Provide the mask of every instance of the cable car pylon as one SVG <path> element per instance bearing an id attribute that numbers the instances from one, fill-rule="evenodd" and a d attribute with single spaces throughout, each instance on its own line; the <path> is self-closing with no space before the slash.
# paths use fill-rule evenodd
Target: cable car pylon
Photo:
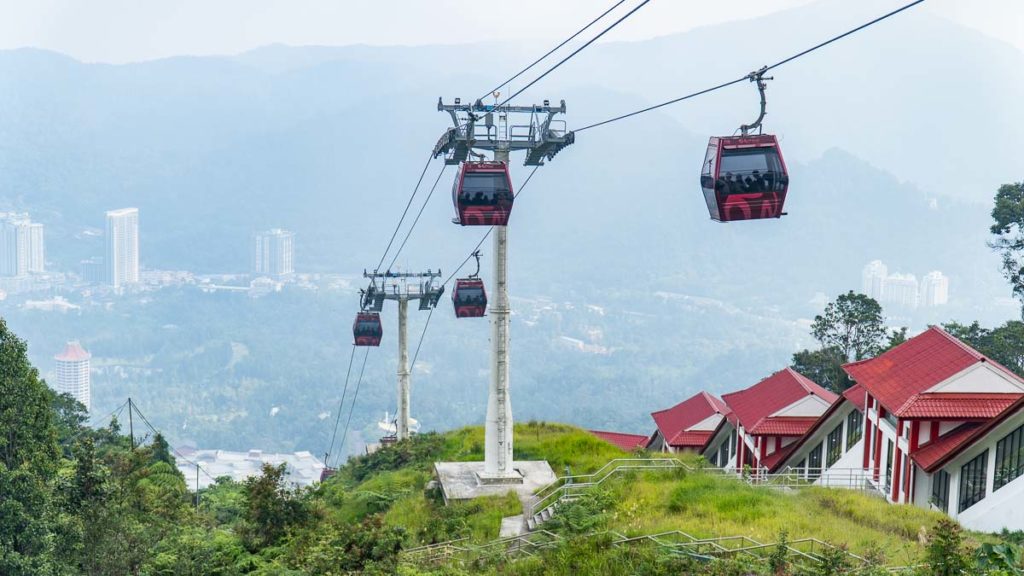
<path id="1" fill-rule="evenodd" d="M 397 406 L 395 435 L 381 440 L 385 444 L 410 437 L 410 374 L 407 331 L 408 305 L 410 300 L 417 301 L 419 310 L 429 310 L 436 307 L 444 291 L 444 285 L 435 284 L 435 280 L 441 276 L 441 270 L 433 271 L 429 269 L 425 272 L 415 273 L 364 271 L 364 278 L 370 279 L 369 287 L 361 291 L 361 315 L 371 313 L 378 316 L 385 300 L 393 300 L 398 302 L 398 335 Z"/>
<path id="2" fill-rule="evenodd" d="M 439 97 L 437 109 L 450 115 L 454 125 L 443 133 L 433 151 L 435 158 L 443 156 L 447 165 L 461 165 L 453 190 L 453 200 L 458 217 L 456 223 L 465 226 L 493 226 L 493 286 L 489 312 L 491 327 L 491 373 L 485 425 L 485 461 L 479 480 L 481 484 L 522 483 L 522 476 L 513 467 L 513 419 L 509 392 L 510 370 L 509 352 L 510 314 L 508 282 L 508 224 L 514 197 L 508 172 L 511 151 L 526 151 L 525 166 L 540 166 L 574 142 L 574 134 L 566 130 L 565 121 L 555 117 L 566 112 L 565 101 L 553 107 L 547 99 L 540 105 L 524 106 L 502 105 L 485 105 L 480 98 L 472 104 L 463 104 L 457 97 L 452 104 L 445 104 Z M 491 151 L 493 162 L 469 160 L 476 150 Z M 493 95 L 496 102 L 500 95 L 496 91 Z"/>

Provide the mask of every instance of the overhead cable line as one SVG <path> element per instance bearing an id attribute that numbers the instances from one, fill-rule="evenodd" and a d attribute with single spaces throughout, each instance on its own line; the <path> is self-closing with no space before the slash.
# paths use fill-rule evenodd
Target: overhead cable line
<path id="1" fill-rule="evenodd" d="M 587 24 L 565 40 L 534 61 L 511 77 L 500 83 L 491 90 L 478 98 L 477 100 L 481 100 L 489 95 L 493 94 L 500 88 L 510 83 L 571 41 L 625 2 L 625 0 L 620 0 L 613 5 L 600 15 Z"/>
<path id="2" fill-rule="evenodd" d="M 188 458 L 168 442 L 167 445 L 175 454 L 179 458 L 192 465 L 198 470 L 214 482 L 217 480 L 205 470 L 199 466 L 198 462 L 196 462 Z M 130 410 L 133 410 L 143 421 L 154 434 L 154 435 L 161 434 L 148 420 L 138 407 L 136 403 L 130 403 Z"/>
<path id="3" fill-rule="evenodd" d="M 904 11 L 926 0 L 916 0 L 899 8 L 843 33 L 761 69 L 757 71 L 724 83 L 635 111 L 592 124 L 573 130 L 576 133 L 641 114 L 702 95 L 722 89 L 741 82 L 754 79 L 756 75 L 761 74 L 781 66 L 880 22 Z"/>
<path id="4" fill-rule="evenodd" d="M 417 224 L 438 185 L 438 184 L 448 165 L 443 164 L 441 169 L 435 181 L 408 230 L 403 240 L 394 255 L 386 270 L 391 270 L 405 246 Z"/>
<path id="5" fill-rule="evenodd" d="M 433 153 L 429 154 L 421 173 L 397 224 L 375 270 L 379 270 L 392 246 L 395 239 L 408 212 L 411 205 L 417 194 L 418 190 L 429 167 L 430 163 L 433 159 Z"/>
<path id="6" fill-rule="evenodd" d="M 642 2 L 603 30 L 584 44 L 544 72 L 539 76 L 511 95 L 495 107 L 502 106 L 535 84 L 586 48 L 632 15 L 652 0 L 643 0 Z"/>
<path id="7" fill-rule="evenodd" d="M 356 346 L 353 344 L 343 389 L 343 393 L 340 400 L 333 431 L 329 448 L 325 455 L 325 466 L 329 460 L 330 456 L 333 451 L 339 423 L 343 409 L 344 401 L 347 394 L 347 390 L 349 383 L 353 361 L 356 350 Z"/>
<path id="8" fill-rule="evenodd" d="M 111 421 L 119 416 L 128 403 L 128 399 L 100 420 L 96 420 L 95 425 L 91 422 L 97 418 L 95 416 L 88 419 L 84 428 L 80 431 L 64 440 L 63 443 L 66 446 L 87 432 L 96 431 L 91 426 L 100 425 L 98 424 L 104 420 Z"/>
<path id="9" fill-rule="evenodd" d="M 340 452 L 344 450 L 345 444 L 350 426 L 355 404 L 363 377 L 369 351 L 369 347 L 367 347 L 357 381 L 348 416 L 341 443 L 339 448 Z M 336 463 L 338 460 L 336 457 Z M 326 461 L 325 464 L 329 464 Z"/>

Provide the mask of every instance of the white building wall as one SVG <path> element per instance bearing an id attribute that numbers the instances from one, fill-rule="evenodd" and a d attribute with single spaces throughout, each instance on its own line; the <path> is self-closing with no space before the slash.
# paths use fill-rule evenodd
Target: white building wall
<path id="1" fill-rule="evenodd" d="M 999 531 L 1005 528 L 1012 530 L 1024 530 L 1024 475 L 993 492 L 996 463 L 996 445 L 1001 439 L 1024 423 L 1024 410 L 996 427 L 980 441 L 943 467 L 950 475 L 949 502 L 949 515 L 957 520 L 968 529 L 987 532 Z M 960 474 L 962 466 L 976 457 L 988 449 L 986 487 L 986 494 L 984 499 L 959 513 L 959 500 Z"/>

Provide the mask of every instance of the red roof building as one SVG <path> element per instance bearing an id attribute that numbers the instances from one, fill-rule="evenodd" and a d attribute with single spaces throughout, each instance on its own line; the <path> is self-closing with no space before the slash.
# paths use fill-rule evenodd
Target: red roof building
<path id="1" fill-rule="evenodd" d="M 705 392 L 701 392 L 670 408 L 651 413 L 657 427 L 647 445 L 649 449 L 666 452 L 698 452 L 702 450 L 713 432 L 722 420 L 728 409 L 721 400 Z"/>
<path id="2" fill-rule="evenodd" d="M 590 430 L 589 432 L 593 435 L 614 445 L 627 452 L 645 448 L 650 439 L 647 435 L 642 435 L 604 431 Z"/>
<path id="3" fill-rule="evenodd" d="M 915 476 L 927 472 L 948 453 L 961 447 L 973 427 L 997 417 L 1024 395 L 1024 381 L 1009 370 L 937 327 L 931 328 L 875 358 L 845 365 L 843 370 L 866 391 L 865 446 L 862 465 L 892 502 L 913 502 L 915 498 L 914 484 Z"/>
<path id="4" fill-rule="evenodd" d="M 758 469 L 773 465 L 787 454 L 796 440 L 803 436 L 838 397 L 789 367 L 777 372 L 748 388 L 722 397 L 729 410 L 725 419 L 715 431 L 703 451 L 704 456 L 714 464 L 722 467 L 740 469 L 747 465 Z"/>

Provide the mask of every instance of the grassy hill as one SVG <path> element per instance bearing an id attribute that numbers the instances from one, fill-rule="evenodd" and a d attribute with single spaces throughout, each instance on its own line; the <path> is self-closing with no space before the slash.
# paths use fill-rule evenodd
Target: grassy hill
<path id="1" fill-rule="evenodd" d="M 562 539 L 535 557 L 511 562 L 503 555 L 462 555 L 462 562 L 470 562 L 471 573 L 602 573 L 607 570 L 649 573 L 678 569 L 689 560 L 668 554 L 659 546 L 612 547 L 613 534 L 630 537 L 680 531 L 701 539 L 741 536 L 764 543 L 775 543 L 784 534 L 791 542 L 811 537 L 889 565 L 907 566 L 922 563 L 929 535 L 943 515 L 910 506 L 893 506 L 876 497 L 850 491 L 813 488 L 786 491 L 752 486 L 736 479 L 708 473 L 679 470 L 628 472 L 610 479 L 584 497 L 562 506 L 554 518 L 542 526 Z M 483 458 L 483 430 L 474 426 L 443 434 L 426 434 L 368 456 L 354 458 L 320 489 L 340 517 L 352 521 L 372 512 L 380 512 L 386 525 L 404 529 L 404 549 L 462 538 L 465 549 L 496 539 L 501 518 L 521 513 L 520 502 L 512 495 L 444 505 L 438 493 L 427 488 L 434 460 L 478 460 Z M 574 475 L 595 471 L 611 459 L 630 456 L 619 449 L 571 426 L 530 422 L 516 426 L 516 459 L 547 459 L 560 475 L 567 465 Z M 458 563 L 449 562 L 439 566 L 402 566 L 409 573 L 459 573 Z M 972 534 L 966 537 L 976 545 L 993 538 Z M 748 571 L 757 568 L 755 559 L 739 561 Z"/>

